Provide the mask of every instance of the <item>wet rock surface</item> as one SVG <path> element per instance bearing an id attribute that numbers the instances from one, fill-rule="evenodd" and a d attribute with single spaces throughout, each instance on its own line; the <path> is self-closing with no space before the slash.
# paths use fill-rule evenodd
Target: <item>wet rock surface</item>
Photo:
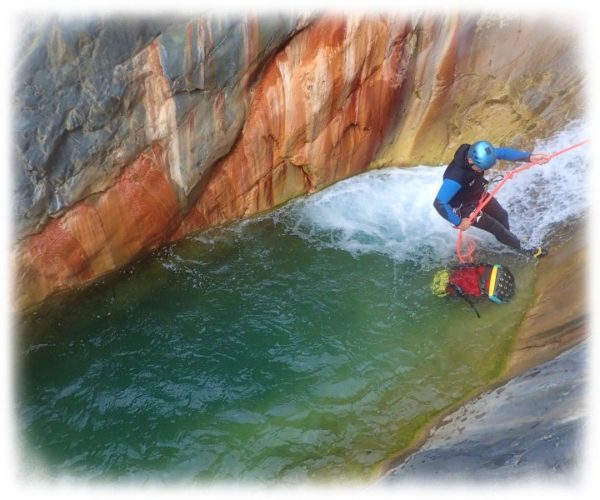
<path id="1" fill-rule="evenodd" d="M 586 415 L 586 358 L 589 346 L 584 341 L 550 361 L 531 369 L 502 386 L 486 393 L 447 416 L 431 434 L 423 446 L 385 474 L 379 482 L 388 483 L 425 480 L 460 481 L 466 482 L 549 478 L 556 479 L 572 479 L 576 477 L 582 454 Z"/>
<path id="2" fill-rule="evenodd" d="M 344 16 L 282 14 L 270 16 L 168 18 L 143 20 L 95 18 L 68 23 L 52 20 L 29 26 L 14 57 L 19 62 L 14 83 L 14 162 L 15 282 L 14 309 L 24 310 L 57 293 L 85 285 L 164 244 L 208 228 L 259 213 L 370 168 L 445 163 L 459 144 L 481 135 L 495 143 L 524 149 L 583 113 L 580 95 L 583 78 L 574 53 L 574 33 L 559 25 L 485 16 Z"/>

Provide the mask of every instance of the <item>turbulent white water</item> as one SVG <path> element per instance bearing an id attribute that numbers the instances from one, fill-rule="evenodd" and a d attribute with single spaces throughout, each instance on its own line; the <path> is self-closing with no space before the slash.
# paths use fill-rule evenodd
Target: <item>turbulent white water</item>
<path id="1" fill-rule="evenodd" d="M 285 224 L 291 232 L 315 245 L 346 250 L 354 255 L 366 253 L 380 253 L 400 261 L 419 261 L 423 265 L 435 264 L 454 256 L 457 233 L 433 208 L 433 201 L 442 181 L 443 167 L 418 166 L 411 168 L 389 168 L 365 173 L 338 183 L 316 194 L 295 200 L 271 216 Z M 588 146 L 584 145 L 554 159 L 548 164 L 534 167 L 515 176 L 498 193 L 497 198 L 510 214 L 511 230 L 530 245 L 541 244 L 556 225 L 583 214 L 588 208 L 587 189 Z M 588 132 L 584 122 L 571 123 L 565 130 L 536 144 L 535 152 L 551 153 L 587 138 Z M 468 233 L 490 248 L 507 252 L 508 248 L 497 242 L 493 236 L 473 227 Z M 490 178 L 517 163 L 505 162 L 486 176 Z"/>
<path id="2" fill-rule="evenodd" d="M 498 199 L 507 209 L 511 215 L 512 228 L 517 235 L 523 238 L 528 238 L 530 244 L 541 244 L 549 233 L 557 224 L 584 215 L 589 206 L 588 194 L 590 157 L 588 144 L 557 157 L 547 164 L 534 167 L 519 174 L 506 183 L 505 187 L 499 192 Z M 537 143 L 534 151 L 550 153 L 565 148 L 588 138 L 589 131 L 583 122 L 574 122 L 563 131 L 548 139 Z"/>

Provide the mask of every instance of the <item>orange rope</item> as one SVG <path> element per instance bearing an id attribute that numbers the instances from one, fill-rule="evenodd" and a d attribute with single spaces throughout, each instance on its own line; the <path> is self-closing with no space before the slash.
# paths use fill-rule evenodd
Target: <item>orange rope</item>
<path id="1" fill-rule="evenodd" d="M 530 162 L 509 172 L 505 176 L 490 193 L 485 192 L 482 196 L 478 205 L 469 216 L 469 221 L 473 223 L 485 207 L 508 180 L 513 178 L 516 174 L 540 164 L 534 162 Z M 473 239 L 466 240 L 467 246 L 467 253 L 462 253 L 463 241 L 463 230 L 459 230 L 456 247 L 458 260 L 462 263 L 469 262 L 473 262 L 473 255 L 477 245 Z M 554 158 L 583 145 L 589 141 L 589 139 L 580 142 L 555 152 L 549 155 L 549 161 Z"/>

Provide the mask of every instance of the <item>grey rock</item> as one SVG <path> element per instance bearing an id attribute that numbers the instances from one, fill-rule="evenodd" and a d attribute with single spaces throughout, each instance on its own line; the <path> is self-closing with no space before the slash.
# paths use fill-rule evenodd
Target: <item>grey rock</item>
<path id="1" fill-rule="evenodd" d="M 113 82 L 113 67 L 127 60 L 157 36 L 171 21 L 147 19 L 143 20 L 91 18 L 68 21 L 52 18 L 33 26 L 26 25 L 16 57 L 18 62 L 14 83 L 14 136 L 16 180 L 14 198 L 14 214 L 19 232 L 29 232 L 43 224 L 48 216 L 57 214 L 68 205 L 75 203 L 86 186 L 74 185 L 73 177 L 102 153 L 109 151 L 111 142 L 119 130 L 118 119 L 122 111 L 119 101 L 127 89 L 123 82 Z M 109 160 L 98 164 L 109 170 Z"/>
<path id="2" fill-rule="evenodd" d="M 433 431 L 423 446 L 383 476 L 379 483 L 386 484 L 413 481 L 495 481 L 553 478 L 572 479 L 576 477 L 582 457 L 586 410 L 585 400 L 587 343 L 582 343 L 563 353 L 553 360 L 533 369 L 514 379 L 497 389 L 487 392 L 445 418 L 439 427 Z"/>
<path id="3" fill-rule="evenodd" d="M 41 229 L 49 217 L 56 217 L 82 199 L 112 185 L 122 170 L 156 140 L 164 141 L 168 148 L 173 185 L 182 205 L 194 202 L 186 198 L 215 162 L 230 150 L 241 129 L 246 115 L 248 84 L 273 53 L 308 21 L 293 15 L 274 15 L 258 19 L 258 42 L 251 44 L 246 41 L 253 20 L 247 17 L 165 18 L 134 19 L 130 18 L 92 17 L 66 21 L 55 18 L 24 24 L 15 59 L 13 131 L 15 181 L 13 210 L 19 239 Z M 157 77 L 143 67 L 145 59 L 139 55 L 152 43 L 157 44 L 163 76 L 168 83 L 174 104 L 174 122 L 157 129 L 148 115 L 145 82 Z M 224 108 L 217 123 L 214 116 L 217 102 Z"/>

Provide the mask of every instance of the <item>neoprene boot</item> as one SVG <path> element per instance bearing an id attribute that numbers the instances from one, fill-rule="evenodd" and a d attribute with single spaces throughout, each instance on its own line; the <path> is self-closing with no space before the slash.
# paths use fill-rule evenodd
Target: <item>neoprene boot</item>
<path id="1" fill-rule="evenodd" d="M 540 246 L 539 246 L 523 250 L 524 253 L 535 258 L 540 258 L 544 257 L 548 255 L 548 250 Z"/>

